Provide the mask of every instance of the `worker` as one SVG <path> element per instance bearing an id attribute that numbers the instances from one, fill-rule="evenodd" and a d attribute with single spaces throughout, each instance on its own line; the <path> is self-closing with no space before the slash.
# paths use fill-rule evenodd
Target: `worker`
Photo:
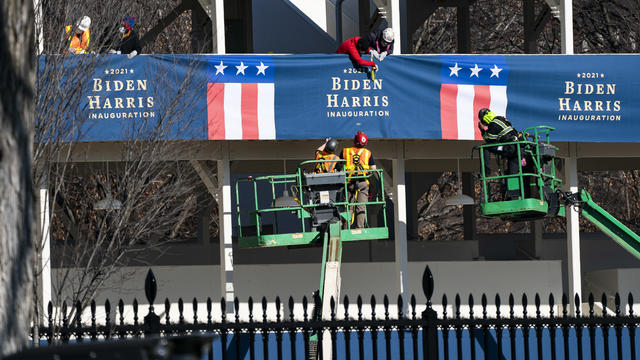
<path id="1" fill-rule="evenodd" d="M 343 149 L 341 158 L 346 160 L 345 169 L 348 177 L 359 177 L 352 179 L 348 182 L 347 188 L 349 195 L 349 203 L 364 203 L 369 201 L 369 181 L 363 177 L 369 174 L 366 170 L 374 170 L 376 167 L 373 156 L 370 150 L 366 149 L 367 141 L 367 135 L 359 130 L 354 137 L 354 146 Z M 366 213 L 366 205 L 355 205 L 355 228 L 364 228 Z"/>
<path id="2" fill-rule="evenodd" d="M 360 37 L 356 36 L 349 39 L 343 42 L 337 50 L 336 53 L 341 54 L 348 54 L 351 60 L 354 64 L 356 66 L 362 67 L 366 69 L 370 67 L 375 71 L 377 68 L 375 62 L 370 61 L 362 59 L 361 55 L 369 53 L 370 47 L 369 40 L 365 37 Z"/>
<path id="3" fill-rule="evenodd" d="M 118 30 L 118 37 L 115 43 L 115 49 L 109 50 L 109 53 L 126 54 L 129 59 L 134 57 L 141 52 L 141 47 L 138 35 L 134 28 L 136 20 L 135 15 L 130 17 L 126 17 L 121 21 L 121 25 Z"/>
<path id="4" fill-rule="evenodd" d="M 497 116 L 492 110 L 485 108 L 481 108 L 478 114 L 479 121 L 478 126 L 481 132 L 483 138 L 487 144 L 498 143 L 513 142 L 518 141 L 518 133 L 507 119 L 502 116 Z M 489 175 L 491 171 L 489 157 L 491 152 L 508 160 L 507 174 L 518 174 L 517 148 L 515 144 L 509 144 L 511 145 L 484 147 L 485 171 L 485 175 Z"/>
<path id="5" fill-rule="evenodd" d="M 330 137 L 325 139 L 325 142 L 317 148 L 315 155 L 316 155 L 315 160 L 328 160 L 323 162 L 319 162 L 316 164 L 315 173 L 327 173 L 336 172 L 339 158 L 336 154 L 335 156 L 335 151 L 338 145 L 338 140 Z"/>
<path id="6" fill-rule="evenodd" d="M 519 134 L 508 120 L 502 116 L 497 116 L 492 110 L 485 108 L 481 108 L 478 114 L 479 121 L 478 127 L 486 144 L 493 144 L 515 142 L 519 141 Z M 519 167 L 518 150 L 516 144 L 504 145 L 485 147 L 483 149 L 485 176 L 490 176 L 491 172 L 490 161 L 490 153 L 496 154 L 499 158 L 503 158 L 507 160 L 507 164 L 506 175 L 519 174 Z M 506 191 L 506 197 L 508 200 L 517 198 L 519 191 Z M 524 183 L 525 193 L 529 193 L 529 179 L 527 176 Z M 524 163 L 524 159 L 520 160 Z"/>
<path id="7" fill-rule="evenodd" d="M 369 41 L 371 48 L 369 53 L 379 61 L 382 61 L 389 54 L 393 52 L 394 37 L 394 33 L 392 28 L 386 28 L 383 30 L 379 30 L 369 33 L 367 37 Z"/>
<path id="8" fill-rule="evenodd" d="M 67 36 L 69 43 L 69 47 L 67 52 L 65 49 L 65 53 L 78 54 L 85 54 L 89 45 L 90 39 L 90 33 L 91 19 L 87 16 L 83 16 L 76 22 L 75 26 L 71 25 L 67 25 L 65 28 L 65 32 Z"/>

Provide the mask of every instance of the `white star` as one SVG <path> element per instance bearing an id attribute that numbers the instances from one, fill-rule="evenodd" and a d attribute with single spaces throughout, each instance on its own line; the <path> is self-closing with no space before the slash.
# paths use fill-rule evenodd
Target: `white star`
<path id="1" fill-rule="evenodd" d="M 109 71 L 107 70 L 103 71 L 106 73 L 104 74 L 109 74 Z"/>
<path id="2" fill-rule="evenodd" d="M 215 75 L 221 74 L 224 75 L 224 69 L 229 66 L 224 66 L 222 60 L 219 65 L 216 65 L 214 66 L 217 70 Z"/>
<path id="3" fill-rule="evenodd" d="M 259 75 L 261 73 L 266 76 L 265 71 L 269 66 L 264 65 L 263 62 L 260 62 L 260 65 L 255 67 L 259 70 L 258 71 L 256 75 Z"/>
<path id="4" fill-rule="evenodd" d="M 450 67 L 448 68 L 452 71 L 451 72 L 449 76 L 456 75 L 454 76 L 458 77 L 458 71 L 462 69 L 460 66 L 459 68 L 457 63 L 455 63 L 454 67 Z"/>
<path id="5" fill-rule="evenodd" d="M 235 66 L 237 69 L 236 75 L 240 74 L 241 72 L 244 76 L 245 74 L 245 69 L 249 66 L 245 66 L 242 61 L 241 64 L 239 66 Z"/>
<path id="6" fill-rule="evenodd" d="M 471 73 L 470 77 L 477 76 L 475 77 L 479 77 L 479 73 L 482 69 L 477 66 L 477 64 L 474 64 L 474 68 L 468 68 L 470 69 L 472 73 Z"/>
<path id="7" fill-rule="evenodd" d="M 502 70 L 502 68 L 498 68 L 496 64 L 494 64 L 494 67 L 490 69 L 491 73 L 492 73 L 490 77 L 490 78 L 495 76 L 495 77 L 499 78 L 499 74 Z"/>
<path id="8" fill-rule="evenodd" d="M 130 72 L 133 73 L 134 73 L 134 69 L 131 69 Z"/>

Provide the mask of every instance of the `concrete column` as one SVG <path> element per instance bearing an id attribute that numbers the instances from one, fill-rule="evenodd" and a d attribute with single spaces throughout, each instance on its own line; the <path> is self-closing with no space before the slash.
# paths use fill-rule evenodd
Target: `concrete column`
<path id="1" fill-rule="evenodd" d="M 572 0 L 560 0 L 560 11 L 561 33 L 561 49 L 563 54 L 574 54 L 573 35 L 573 23 L 572 4 Z"/>
<path id="2" fill-rule="evenodd" d="M 581 290 L 581 272 L 580 249 L 579 214 L 577 206 L 571 206 L 566 209 L 567 229 L 567 268 L 569 301 L 571 305 L 571 313 L 575 315 L 574 298 L 577 293 L 582 297 Z M 568 190 L 573 193 L 577 193 L 578 187 L 577 159 L 574 147 L 571 152 L 571 156 L 565 160 L 565 179 L 567 180 Z"/>
<path id="3" fill-rule="evenodd" d="M 403 313 L 408 315 L 408 262 L 407 239 L 407 213 L 406 194 L 405 177 L 404 148 L 403 143 L 396 144 L 396 158 L 392 160 L 393 166 L 394 207 L 395 219 L 394 224 L 395 263 L 399 284 L 398 293 L 402 296 L 403 302 Z"/>
<path id="4" fill-rule="evenodd" d="M 213 0 L 215 5 L 215 20 L 212 29 L 214 33 L 213 38 L 216 44 L 215 50 L 217 54 L 225 54 L 226 52 L 225 34 L 224 11 L 224 0 Z"/>
<path id="5" fill-rule="evenodd" d="M 394 31 L 394 48 L 393 50 L 394 54 L 402 54 L 402 29 L 400 9 L 400 0 L 390 0 L 391 14 L 391 24 L 390 24 Z"/>
<path id="6" fill-rule="evenodd" d="M 476 229 L 475 206 L 471 205 L 463 206 L 463 236 L 464 240 L 475 240 Z M 462 174 L 462 186 L 463 194 L 466 190 L 466 194 L 471 194 L 473 197 L 474 190 L 474 186 L 472 174 L 468 172 Z"/>
<path id="7" fill-rule="evenodd" d="M 220 200 L 218 203 L 219 219 L 220 257 L 221 292 L 226 301 L 226 310 L 228 314 L 234 313 L 233 304 L 235 294 L 233 276 L 233 255 L 232 232 L 231 180 L 230 167 L 228 152 L 226 152 L 223 159 L 217 161 L 218 179 L 218 183 L 220 187 Z"/>
<path id="8" fill-rule="evenodd" d="M 39 215 L 40 255 L 38 261 L 40 262 L 38 265 L 41 271 L 41 294 L 40 299 L 42 303 L 42 308 L 39 309 L 41 317 L 43 315 L 48 303 L 52 300 L 51 282 L 50 239 L 50 222 L 51 216 L 49 202 L 49 191 L 47 185 L 41 185 L 39 189 L 38 198 L 40 217 Z"/>
<path id="9" fill-rule="evenodd" d="M 543 224 L 543 220 L 536 220 L 532 222 L 533 242 L 533 248 L 532 255 L 537 258 L 541 258 L 542 245 L 543 239 L 543 231 L 544 233 Z"/>

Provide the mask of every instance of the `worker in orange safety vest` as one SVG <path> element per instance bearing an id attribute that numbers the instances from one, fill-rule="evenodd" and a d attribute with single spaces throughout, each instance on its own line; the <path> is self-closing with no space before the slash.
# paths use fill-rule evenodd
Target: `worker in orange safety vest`
<path id="1" fill-rule="evenodd" d="M 345 170 L 348 177 L 361 176 L 367 175 L 369 169 L 374 170 L 376 167 L 371 151 L 366 149 L 367 141 L 367 135 L 359 130 L 354 137 L 354 146 L 343 149 L 341 158 L 346 160 Z M 365 203 L 369 201 L 369 181 L 365 178 L 358 178 L 350 180 L 347 187 L 349 195 L 349 203 Z M 366 217 L 366 205 L 357 205 L 353 207 L 355 212 L 355 228 L 364 228 Z"/>
<path id="2" fill-rule="evenodd" d="M 89 29 L 91 25 L 91 20 L 88 16 L 84 16 L 79 19 L 75 26 L 73 25 L 66 25 L 65 30 L 69 44 L 68 51 L 65 51 L 65 53 L 77 54 L 85 54 L 89 45 L 90 39 L 90 33 Z"/>
<path id="3" fill-rule="evenodd" d="M 331 138 L 326 138 L 325 143 L 318 147 L 315 154 L 316 155 L 315 160 L 328 160 L 326 161 L 316 163 L 315 173 L 328 173 L 337 171 L 338 160 L 340 159 L 335 153 L 338 143 L 337 139 Z"/>

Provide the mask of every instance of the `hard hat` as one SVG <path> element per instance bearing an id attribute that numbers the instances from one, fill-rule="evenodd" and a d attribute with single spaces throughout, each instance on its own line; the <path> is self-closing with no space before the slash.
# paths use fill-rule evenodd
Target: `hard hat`
<path id="1" fill-rule="evenodd" d="M 360 131 L 358 131 L 354 137 L 354 144 L 359 147 L 365 147 L 367 143 L 367 138 L 366 134 Z"/>
<path id="2" fill-rule="evenodd" d="M 496 115 L 491 110 L 486 108 L 481 108 L 478 114 L 479 121 L 480 120 L 486 124 L 492 123 L 491 122 Z"/>
<path id="3" fill-rule="evenodd" d="M 83 32 L 88 30 L 91 24 L 91 20 L 88 16 L 84 16 L 80 19 L 79 19 L 76 25 L 77 25 L 78 30 L 83 31 Z"/>
<path id="4" fill-rule="evenodd" d="M 383 30 L 382 34 L 382 38 L 385 42 L 389 44 L 393 42 L 394 40 L 394 33 L 392 29 L 393 28 L 387 28 Z"/>
<path id="5" fill-rule="evenodd" d="M 325 146 L 325 151 L 333 153 L 336 149 L 338 146 L 338 140 L 330 137 Z"/>

